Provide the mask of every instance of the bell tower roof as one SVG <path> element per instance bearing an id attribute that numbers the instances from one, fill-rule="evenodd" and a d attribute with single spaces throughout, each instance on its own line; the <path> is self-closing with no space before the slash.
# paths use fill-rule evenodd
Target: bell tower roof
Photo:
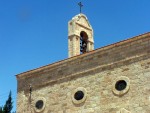
<path id="1" fill-rule="evenodd" d="M 91 28 L 93 27 L 90 25 L 90 24 L 86 15 L 82 13 L 79 14 L 75 15 L 72 19 L 71 21 L 75 21 L 81 23 L 81 21 L 83 25 L 83 23 L 86 24 Z"/>

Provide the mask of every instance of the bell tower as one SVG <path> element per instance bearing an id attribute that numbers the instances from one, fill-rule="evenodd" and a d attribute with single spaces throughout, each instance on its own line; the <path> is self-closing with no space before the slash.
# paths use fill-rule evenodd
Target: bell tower
<path id="1" fill-rule="evenodd" d="M 78 55 L 83 54 L 94 49 L 93 31 L 92 27 L 89 22 L 87 18 L 84 14 L 81 13 L 79 14 L 72 18 L 73 19 L 68 22 L 68 56 L 71 57 Z"/>

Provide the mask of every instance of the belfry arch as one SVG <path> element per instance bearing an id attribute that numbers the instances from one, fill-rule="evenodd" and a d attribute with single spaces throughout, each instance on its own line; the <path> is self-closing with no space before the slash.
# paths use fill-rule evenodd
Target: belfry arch
<path id="1" fill-rule="evenodd" d="M 72 18 L 72 20 L 68 22 L 68 56 L 71 57 L 78 55 L 83 54 L 89 51 L 92 51 L 94 48 L 93 31 L 92 27 L 89 22 L 87 18 L 84 14 L 80 13 L 82 14 L 79 14 Z"/>
<path id="2" fill-rule="evenodd" d="M 80 33 L 80 54 L 87 52 L 87 48 L 88 40 L 88 36 L 86 32 L 82 31 Z"/>

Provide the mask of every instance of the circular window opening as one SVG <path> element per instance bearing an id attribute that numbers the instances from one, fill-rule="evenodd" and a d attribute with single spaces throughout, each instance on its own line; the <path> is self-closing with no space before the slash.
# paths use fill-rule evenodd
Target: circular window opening
<path id="1" fill-rule="evenodd" d="M 83 91 L 78 91 L 74 94 L 74 98 L 77 100 L 79 100 L 83 99 L 84 95 Z"/>
<path id="2" fill-rule="evenodd" d="M 76 104 L 80 104 L 84 102 L 85 102 L 85 101 L 87 97 L 87 93 L 86 89 L 82 87 L 79 87 L 72 92 L 72 97 L 71 95 L 73 103 Z"/>
<path id="3" fill-rule="evenodd" d="M 43 108 L 44 104 L 43 100 L 38 100 L 35 105 L 36 108 L 40 110 L 41 109 Z"/>
<path id="4" fill-rule="evenodd" d="M 115 86 L 116 90 L 120 91 L 124 90 L 127 86 L 127 84 L 125 80 L 120 80 L 116 82 Z"/>

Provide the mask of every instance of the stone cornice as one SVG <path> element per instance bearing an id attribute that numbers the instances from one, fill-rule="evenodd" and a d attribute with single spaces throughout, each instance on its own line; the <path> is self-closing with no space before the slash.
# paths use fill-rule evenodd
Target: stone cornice
<path id="1" fill-rule="evenodd" d="M 76 22 L 76 24 L 82 27 L 91 31 L 92 31 L 92 28 L 86 26 L 81 24 L 78 22 Z"/>
<path id="2" fill-rule="evenodd" d="M 93 74 L 98 73 L 102 71 L 110 70 L 117 67 L 123 66 L 124 64 L 128 64 L 128 65 L 135 62 L 148 59 L 149 57 L 150 59 L 150 53 L 148 54 L 142 54 L 139 56 L 137 56 L 129 58 L 119 61 L 108 64 L 102 65 L 86 70 L 79 72 L 73 73 L 69 75 L 67 75 L 63 77 L 58 77 L 57 79 L 45 82 L 35 85 L 32 87 L 34 90 L 44 87 L 48 85 L 52 85 L 58 82 L 59 83 L 61 83 L 61 81 L 63 82 L 65 80 L 71 80 L 75 78 L 86 76 L 92 75 Z M 24 88 L 24 90 L 28 90 L 28 86 L 27 88 Z"/>

